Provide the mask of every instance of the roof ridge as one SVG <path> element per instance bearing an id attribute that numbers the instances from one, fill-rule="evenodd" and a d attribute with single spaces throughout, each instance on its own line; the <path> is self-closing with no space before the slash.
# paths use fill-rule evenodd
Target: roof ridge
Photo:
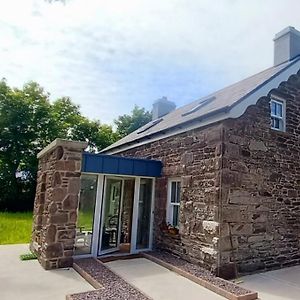
<path id="1" fill-rule="evenodd" d="M 158 139 L 157 135 L 163 136 L 174 135 L 178 130 L 181 131 L 185 128 L 189 128 L 193 126 L 196 128 L 213 123 L 218 119 L 223 119 L 227 117 L 235 117 L 242 114 L 248 102 L 254 104 L 256 97 L 266 94 L 271 90 L 281 82 L 286 80 L 286 77 L 299 72 L 300 63 L 300 55 L 292 60 L 277 66 L 268 68 L 225 87 L 197 100 L 191 102 L 180 107 L 166 115 L 160 123 L 143 131 L 143 133 L 138 135 L 137 130 L 101 151 L 104 152 L 128 145 L 132 148 L 134 144 L 141 143 L 144 139 L 145 143 Z M 197 106 L 202 100 L 214 97 L 214 100 L 210 102 L 189 114 L 185 113 L 194 109 L 192 105 Z M 176 132 L 175 128 L 179 128 Z"/>

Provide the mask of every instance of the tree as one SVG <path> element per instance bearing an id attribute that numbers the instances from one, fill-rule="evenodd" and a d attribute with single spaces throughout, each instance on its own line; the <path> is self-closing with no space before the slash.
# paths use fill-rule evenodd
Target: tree
<path id="1" fill-rule="evenodd" d="M 16 89 L 11 89 L 3 79 L 0 83 L 0 187 L 1 191 L 0 200 L 0 208 L 12 209 L 18 203 L 19 209 L 22 210 L 26 208 L 34 195 L 35 179 L 35 175 L 37 167 L 36 154 L 52 140 L 51 129 L 53 122 L 51 118 L 51 107 L 48 100 L 48 96 L 38 84 L 32 82 L 25 85 L 22 90 Z"/>
<path id="2" fill-rule="evenodd" d="M 36 156 L 44 147 L 57 137 L 76 140 L 85 141 L 89 142 L 89 150 L 97 152 L 117 140 L 117 134 L 113 132 L 112 127 L 107 125 L 103 125 L 98 121 L 92 121 L 81 115 L 78 106 L 73 103 L 70 98 L 65 97 L 58 99 L 51 105 L 48 94 L 34 81 L 24 85 L 23 89 L 10 88 L 4 79 L 0 83 L 0 191 L 0 210 L 23 210 L 32 209 L 35 191 L 37 166 L 38 162 Z"/>
<path id="3" fill-rule="evenodd" d="M 118 117 L 114 122 L 116 124 L 117 128 L 117 132 L 121 138 L 122 137 L 123 137 L 134 131 L 151 121 L 152 117 L 152 116 L 151 112 L 145 110 L 145 108 L 141 108 L 136 105 L 135 105 L 133 111 L 132 109 L 131 115 L 125 114 L 123 115 Z"/>

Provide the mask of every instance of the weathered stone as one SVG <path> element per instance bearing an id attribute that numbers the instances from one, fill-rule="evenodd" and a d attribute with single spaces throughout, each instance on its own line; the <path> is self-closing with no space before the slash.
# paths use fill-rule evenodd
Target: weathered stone
<path id="1" fill-rule="evenodd" d="M 64 225 L 68 221 L 68 217 L 67 213 L 58 213 L 54 215 L 51 215 L 50 218 L 50 224 L 60 224 Z"/>
<path id="2" fill-rule="evenodd" d="M 52 183 L 52 187 L 56 187 L 60 185 L 61 183 L 61 179 L 60 172 L 55 172 L 53 176 Z"/>
<path id="3" fill-rule="evenodd" d="M 222 251 L 226 251 L 230 250 L 237 249 L 239 245 L 238 240 L 236 236 L 227 236 L 225 237 L 221 237 L 219 240 L 219 249 Z"/>
<path id="4" fill-rule="evenodd" d="M 49 226 L 48 226 L 46 235 L 46 239 L 48 243 L 54 243 L 56 239 L 56 227 L 55 225 L 51 225 Z"/>
<path id="5" fill-rule="evenodd" d="M 265 151 L 263 152 L 267 151 L 267 147 L 265 145 L 263 141 L 255 140 L 251 140 L 249 145 L 249 149 L 252 151 Z"/>
<path id="6" fill-rule="evenodd" d="M 75 161 L 73 160 L 67 160 L 66 162 L 65 160 L 65 165 L 64 167 L 66 171 L 75 171 L 76 169 Z"/>
<path id="7" fill-rule="evenodd" d="M 63 254 L 63 250 L 62 243 L 50 243 L 52 244 L 48 244 L 45 250 L 45 255 L 48 259 L 53 258 L 58 258 L 62 256 Z"/>
<path id="8" fill-rule="evenodd" d="M 234 235 L 251 235 L 253 232 L 253 224 L 251 223 L 240 223 L 238 224 L 232 224 L 231 227 L 230 233 Z"/>
<path id="9" fill-rule="evenodd" d="M 73 265 L 73 258 L 71 257 L 62 257 L 64 258 L 59 258 L 58 261 L 58 268 L 63 268 L 72 267 Z"/>
<path id="10" fill-rule="evenodd" d="M 190 175 L 188 176 L 182 176 L 182 187 L 183 187 L 187 188 L 191 186 L 192 182 L 192 176 Z"/>
<path id="11" fill-rule="evenodd" d="M 204 233 L 216 235 L 218 235 L 219 223 L 214 221 L 208 221 L 204 220 L 202 223 L 203 229 L 204 229 Z"/>
<path id="12" fill-rule="evenodd" d="M 57 204 L 54 202 L 52 202 L 49 206 L 49 213 L 52 214 L 56 213 L 58 208 L 57 209 Z"/>
<path id="13" fill-rule="evenodd" d="M 58 160 L 62 159 L 64 152 L 64 150 L 62 146 L 58 146 L 60 147 L 57 147 L 56 152 L 56 159 Z"/>
<path id="14" fill-rule="evenodd" d="M 80 178 L 70 178 L 69 181 L 68 189 L 68 193 L 73 194 L 77 194 L 79 193 L 80 185 Z"/>
<path id="15" fill-rule="evenodd" d="M 189 152 L 186 152 L 182 155 L 181 162 L 183 165 L 188 165 L 192 164 L 194 160 L 193 153 Z"/>
<path id="16" fill-rule="evenodd" d="M 69 219 L 70 223 L 76 224 L 77 218 L 77 212 L 75 211 L 70 211 L 69 214 Z"/>
<path id="17" fill-rule="evenodd" d="M 55 202 L 63 202 L 61 201 L 65 198 L 66 192 L 64 188 L 57 188 L 53 189 L 52 193 L 53 197 L 52 195 L 52 200 Z"/>
<path id="18" fill-rule="evenodd" d="M 59 241 L 63 240 L 67 240 L 74 239 L 75 237 L 75 230 L 60 230 L 62 231 L 58 231 L 58 239 Z"/>
<path id="19" fill-rule="evenodd" d="M 72 210 L 77 208 L 78 204 L 78 195 L 74 194 L 68 194 L 66 198 L 63 201 L 63 209 L 66 210 Z"/>

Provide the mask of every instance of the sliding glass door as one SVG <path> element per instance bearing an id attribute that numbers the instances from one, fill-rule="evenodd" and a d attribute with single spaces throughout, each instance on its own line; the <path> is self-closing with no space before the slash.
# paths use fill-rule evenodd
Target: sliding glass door
<path id="1" fill-rule="evenodd" d="M 120 241 L 121 216 L 121 212 L 123 192 L 122 190 L 123 186 L 123 180 L 116 178 L 112 178 L 106 177 L 105 187 L 104 194 L 102 205 L 102 213 L 100 233 L 100 248 L 99 254 L 103 254 L 113 252 L 118 250 Z"/>
<path id="2" fill-rule="evenodd" d="M 150 244 L 150 240 L 152 215 L 152 179 L 147 179 L 141 178 L 140 183 L 139 195 L 138 210 L 137 234 L 136 245 L 136 249 L 145 249 L 149 248 Z"/>
<path id="3" fill-rule="evenodd" d="M 103 195 L 101 205 L 101 212 L 98 255 L 108 254 L 123 249 L 120 245 L 129 244 L 130 249 L 127 253 L 135 253 L 152 247 L 153 197 L 154 180 L 151 178 L 143 178 L 137 177 L 131 178 L 106 176 L 104 182 Z M 126 197 L 132 199 L 130 203 L 126 205 Z M 124 196 L 125 200 L 123 201 Z"/>

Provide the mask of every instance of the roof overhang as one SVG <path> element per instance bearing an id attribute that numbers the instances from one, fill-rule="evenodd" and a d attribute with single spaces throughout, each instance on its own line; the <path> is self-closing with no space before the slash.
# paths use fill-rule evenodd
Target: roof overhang
<path id="1" fill-rule="evenodd" d="M 81 172 L 93 173 L 119 175 L 153 177 L 160 177 L 162 169 L 162 162 L 157 160 L 143 159 L 123 157 L 108 155 L 100 154 L 96 154 L 84 152 L 83 156 Z"/>

